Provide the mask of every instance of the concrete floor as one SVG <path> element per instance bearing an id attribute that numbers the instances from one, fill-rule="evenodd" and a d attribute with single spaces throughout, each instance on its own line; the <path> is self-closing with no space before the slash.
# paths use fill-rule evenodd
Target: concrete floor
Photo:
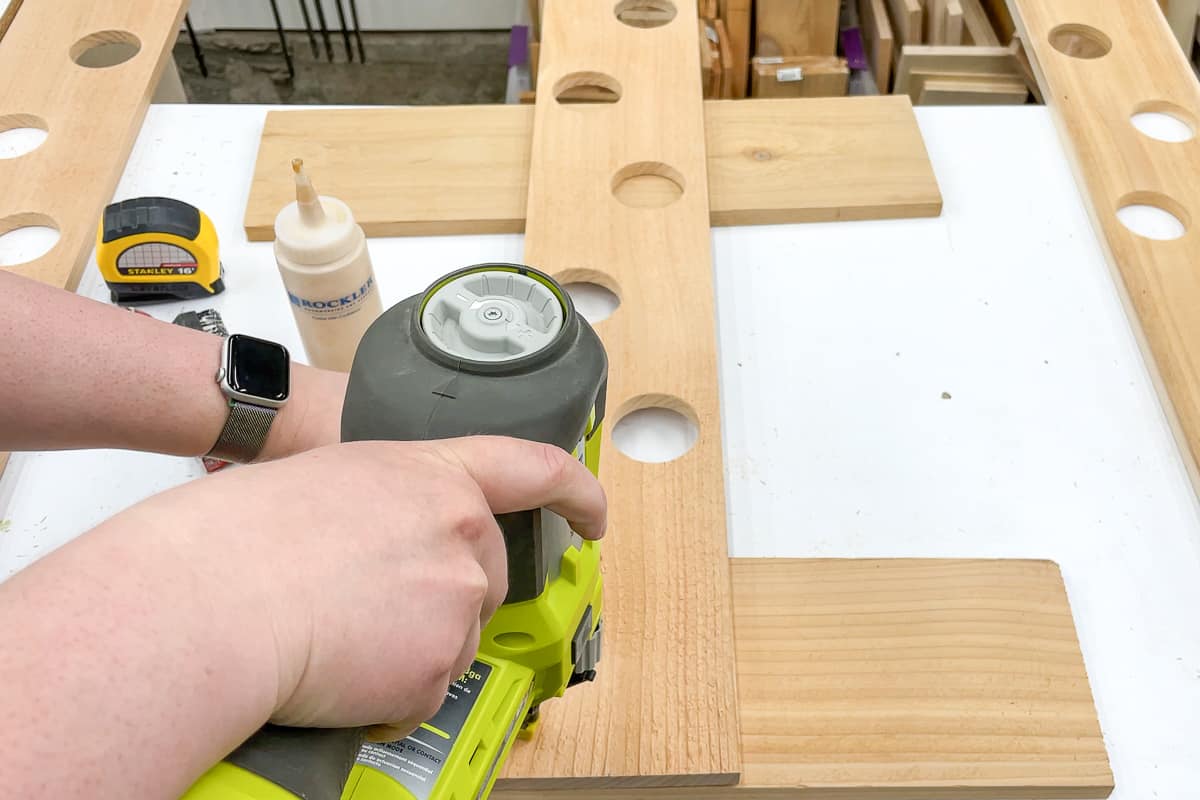
<path id="1" fill-rule="evenodd" d="M 275 31 L 217 31 L 198 34 L 210 75 L 202 76 L 188 36 L 182 33 L 173 50 L 189 101 L 198 103 L 323 104 L 398 104 L 429 105 L 501 103 L 504 99 L 509 31 L 389 33 L 363 33 L 366 63 L 359 63 L 356 49 L 353 63 L 347 63 L 345 47 L 340 33 L 330 35 L 335 60 L 330 64 L 318 33 L 319 57 L 315 57 L 306 34 L 288 32 L 288 42 L 296 70 L 294 81 L 289 79 Z"/>

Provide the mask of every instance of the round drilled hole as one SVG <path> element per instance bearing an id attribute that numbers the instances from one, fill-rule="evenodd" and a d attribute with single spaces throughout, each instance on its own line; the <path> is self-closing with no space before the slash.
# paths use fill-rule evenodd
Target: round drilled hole
<path id="1" fill-rule="evenodd" d="M 1191 114 L 1178 105 L 1164 101 L 1150 101 L 1139 104 L 1130 119 L 1135 128 L 1148 137 L 1161 141 L 1174 143 L 1187 141 L 1195 137 L 1195 126 Z"/>
<path id="2" fill-rule="evenodd" d="M 621 87 L 616 79 L 603 73 L 592 71 L 569 73 L 554 84 L 553 93 L 556 101 L 563 104 L 577 103 L 581 104 L 614 103 L 621 98 Z"/>
<path id="3" fill-rule="evenodd" d="M 638 398 L 625 405 L 632 410 L 620 414 L 612 430 L 612 442 L 622 454 L 637 461 L 652 463 L 662 463 L 674 460 L 688 452 L 694 445 L 698 437 L 698 427 L 694 412 L 680 399 L 666 395 L 651 395 Z"/>
<path id="4" fill-rule="evenodd" d="M 640 28 L 655 28 L 668 24 L 676 17 L 676 6 L 669 0 L 620 0 L 613 9 L 618 20 L 631 27 Z"/>
<path id="5" fill-rule="evenodd" d="M 1167 196 L 1154 192 L 1135 192 L 1123 197 L 1118 204 L 1117 215 L 1124 226 L 1135 234 L 1152 240 L 1171 240 L 1179 238 L 1184 235 L 1190 223 L 1188 215 L 1182 205 Z"/>
<path id="6" fill-rule="evenodd" d="M 141 44 L 139 38 L 127 31 L 115 30 L 108 30 L 90 34 L 80 39 L 72 45 L 69 52 L 73 61 L 80 66 L 88 68 L 99 69 L 119 65 L 131 59 L 139 52 Z"/>
<path id="7" fill-rule="evenodd" d="M 1111 39 L 1103 32 L 1091 26 L 1080 24 L 1063 24 L 1052 29 L 1048 37 L 1051 45 L 1060 52 L 1071 57 L 1083 59 L 1094 59 L 1106 55 L 1112 48 Z"/>
<path id="8" fill-rule="evenodd" d="M 642 208 L 658 208 L 672 204 L 682 196 L 684 189 L 684 179 L 678 171 L 668 165 L 658 162 L 638 162 L 622 168 L 614 176 L 612 184 L 612 192 L 619 201 L 628 206 Z"/>
<path id="9" fill-rule="evenodd" d="M 50 251 L 59 240 L 58 226 L 52 218 L 45 214 L 30 212 L 0 218 L 0 267 L 10 267 L 26 263 L 38 259 Z"/>
<path id="10" fill-rule="evenodd" d="M 607 274 L 590 269 L 567 269 L 555 275 L 556 280 L 566 289 L 580 315 L 590 323 L 595 324 L 611 316 L 620 305 L 620 291 L 615 281 Z"/>
<path id="11" fill-rule="evenodd" d="M 48 124 L 40 117 L 30 114 L 0 115 L 0 159 L 16 158 L 34 150 L 44 142 L 48 134 Z"/>
<path id="12" fill-rule="evenodd" d="M 610 317 L 620 305 L 619 299 L 615 293 L 601 285 L 589 282 L 571 282 L 563 286 L 571 297 L 577 311 L 590 323 L 594 324 Z"/>

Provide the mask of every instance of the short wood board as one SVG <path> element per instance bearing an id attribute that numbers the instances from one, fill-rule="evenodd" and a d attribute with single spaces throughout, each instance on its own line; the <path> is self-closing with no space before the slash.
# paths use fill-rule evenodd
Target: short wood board
<path id="1" fill-rule="evenodd" d="M 274 215 L 295 197 L 289 162 L 299 155 L 322 192 L 346 200 L 369 236 L 436 235 L 518 232 L 524 231 L 533 113 L 531 106 L 498 106 L 290 110 L 267 113 L 245 215 L 246 236 L 255 241 L 273 240 Z M 908 97 L 883 96 L 827 99 L 707 101 L 705 107 L 711 223 L 715 226 L 938 216 L 943 200 Z"/>
<path id="2" fill-rule="evenodd" d="M 1062 578 L 1054 562 L 1030 560 L 866 559 L 732 559 L 733 595 L 739 698 L 742 726 L 743 780 L 737 787 L 645 790 L 603 789 L 593 796 L 608 799 L 695 800 L 699 798 L 831 800 L 1039 800 L 1046 798 L 1100 799 L 1112 793 L 1113 780 Z M 508 800 L 571 800 L 578 792 L 511 792 L 501 783 L 494 796 Z"/>

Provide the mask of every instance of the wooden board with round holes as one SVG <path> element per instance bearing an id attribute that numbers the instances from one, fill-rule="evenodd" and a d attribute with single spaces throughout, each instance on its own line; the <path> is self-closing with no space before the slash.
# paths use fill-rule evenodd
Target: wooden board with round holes
<path id="1" fill-rule="evenodd" d="M 1018 29 L 1055 119 L 1123 297 L 1196 489 L 1200 491 L 1200 360 L 1200 182 L 1200 141 L 1168 142 L 1152 139 L 1132 125 L 1131 116 L 1142 111 L 1167 112 L 1185 122 L 1195 135 L 1200 125 L 1200 86 L 1155 0 L 1124 0 L 1120 3 L 1085 0 L 1011 0 Z M 1167 241 L 1145 238 L 1129 230 L 1118 218 L 1117 209 L 1130 203 L 1157 206 L 1176 216 L 1186 229 L 1181 237 Z"/>
<path id="2" fill-rule="evenodd" d="M 685 0 L 622 0 L 583 0 L 544 4 L 539 86 L 552 86 L 574 73 L 603 74 L 609 87 L 619 87 L 620 101 L 600 104 L 558 103 L 552 92 L 539 92 L 534 114 L 525 236 L 525 261 L 564 281 L 587 280 L 611 289 L 621 305 L 597 327 L 609 354 L 608 412 L 601 464 L 610 503 L 610 534 L 604 545 L 605 613 L 603 658 L 596 683 L 575 687 L 544 707 L 540 730 L 531 741 L 517 743 L 503 776 L 506 788 L 733 784 L 741 773 L 717 372 L 704 109 L 701 97 L 696 3 Z M 695 443 L 684 455 L 665 463 L 642 463 L 625 456 L 612 444 L 611 431 L 624 415 L 642 407 L 666 407 L 686 415 L 699 429 Z M 617 17 L 627 9 L 634 25 Z"/>

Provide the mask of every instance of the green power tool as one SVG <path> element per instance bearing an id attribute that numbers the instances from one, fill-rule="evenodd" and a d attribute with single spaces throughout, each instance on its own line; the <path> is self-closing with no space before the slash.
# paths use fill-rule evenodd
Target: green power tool
<path id="1" fill-rule="evenodd" d="M 479 652 L 471 668 L 451 685 L 440 711 L 404 740 L 386 744 L 364 743 L 364 729 L 322 730 L 267 726 L 199 780 L 184 797 L 190 800 L 482 800 L 487 797 L 517 734 L 533 732 L 540 704 L 576 684 L 594 679 L 601 643 L 601 582 L 598 543 L 580 539 L 557 514 L 541 509 L 498 516 L 507 550 L 509 592 L 503 604 L 482 632 Z M 550 277 L 526 266 L 484 263 L 454 272 L 385 312 L 363 336 L 351 370 L 342 421 L 342 440 L 428 440 L 476 434 L 504 435 L 554 444 L 575 455 L 597 473 L 608 364 L 600 339 L 575 310 L 569 295 Z"/>

